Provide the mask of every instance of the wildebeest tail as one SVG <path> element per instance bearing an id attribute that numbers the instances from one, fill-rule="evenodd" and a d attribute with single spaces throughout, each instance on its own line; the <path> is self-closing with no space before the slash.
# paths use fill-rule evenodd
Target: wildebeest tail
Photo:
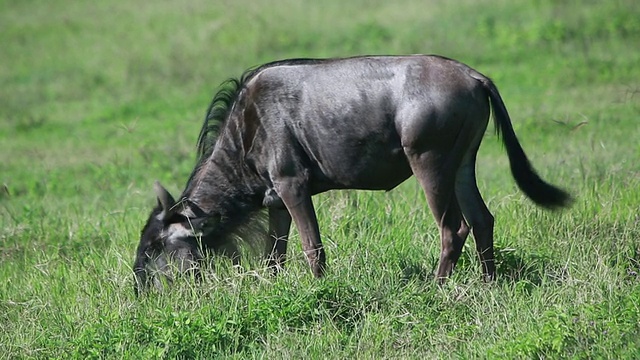
<path id="1" fill-rule="evenodd" d="M 518 140 L 515 133 L 508 113 L 504 103 L 496 87 L 490 79 L 483 76 L 476 79 L 480 80 L 488 92 L 492 108 L 497 134 L 502 136 L 502 140 L 506 148 L 512 174 L 518 186 L 525 194 L 528 197 L 537 204 L 543 207 L 552 209 L 569 206 L 572 200 L 570 195 L 565 191 L 546 182 L 539 176 L 532 166 Z"/>

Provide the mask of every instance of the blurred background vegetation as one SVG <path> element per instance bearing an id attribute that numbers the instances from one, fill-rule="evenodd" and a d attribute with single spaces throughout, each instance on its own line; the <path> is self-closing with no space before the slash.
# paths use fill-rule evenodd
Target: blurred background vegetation
<path id="1" fill-rule="evenodd" d="M 0 82 L 0 181 L 11 195 L 32 194 L 37 198 L 54 193 L 58 199 L 79 194 L 96 196 L 95 190 L 111 192 L 113 196 L 125 196 L 131 187 L 146 189 L 154 177 L 180 188 L 193 162 L 193 145 L 205 110 L 219 83 L 261 63 L 288 57 L 330 57 L 366 54 L 433 53 L 459 59 L 496 80 L 518 129 L 525 136 L 558 150 L 555 144 L 571 139 L 550 137 L 564 125 L 567 130 L 584 123 L 591 124 L 578 141 L 596 144 L 603 129 L 637 115 L 640 69 L 640 5 L 635 1 L 539 0 L 518 2 L 502 1 L 377 1 L 321 2 L 282 0 L 267 4 L 248 1 L 161 1 L 150 3 L 135 1 L 88 2 L 80 1 L 45 2 L 32 0 L 0 3 Z M 620 116 L 607 110 L 617 105 Z M 628 132 L 618 127 L 619 136 Z M 640 149 L 630 149 L 638 157 Z"/>

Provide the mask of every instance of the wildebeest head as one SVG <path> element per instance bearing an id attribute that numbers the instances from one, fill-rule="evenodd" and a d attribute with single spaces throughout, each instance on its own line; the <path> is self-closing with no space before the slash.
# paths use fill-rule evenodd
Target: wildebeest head
<path id="1" fill-rule="evenodd" d="M 201 242 L 202 237 L 210 233 L 217 221 L 215 217 L 208 216 L 195 204 L 186 199 L 176 202 L 169 192 L 161 185 L 157 181 L 154 186 L 158 202 L 141 233 L 141 238 L 134 266 L 136 295 L 145 290 L 152 282 L 159 288 L 163 288 L 163 279 L 171 283 L 173 266 L 180 273 L 192 272 L 195 277 L 199 277 L 198 261 L 202 259 Z"/>

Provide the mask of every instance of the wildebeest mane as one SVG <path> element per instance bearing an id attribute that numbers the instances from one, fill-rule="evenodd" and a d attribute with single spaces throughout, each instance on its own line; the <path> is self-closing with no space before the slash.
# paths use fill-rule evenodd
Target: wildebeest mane
<path id="1" fill-rule="evenodd" d="M 246 85 L 254 76 L 263 70 L 270 67 L 292 65 L 313 64 L 330 61 L 329 60 L 311 59 L 302 59 L 293 59 L 276 61 L 246 70 L 239 78 L 231 78 L 225 81 L 220 85 L 207 110 L 205 119 L 199 134 L 197 144 L 197 162 L 188 180 L 187 184 L 191 184 L 194 179 L 207 162 L 212 154 L 219 137 L 222 132 L 225 125 L 229 122 L 228 119 L 241 98 Z M 184 196 L 188 189 L 185 189 Z"/>
<path id="2" fill-rule="evenodd" d="M 198 163 L 200 163 L 210 155 L 214 147 L 219 134 L 226 121 L 229 116 L 245 85 L 254 75 L 266 68 L 277 66 L 309 64 L 313 64 L 327 61 L 328 60 L 299 58 L 272 62 L 246 70 L 239 78 L 231 78 L 223 82 L 218 89 L 207 110 L 206 116 L 197 141 L 198 157 Z"/>
<path id="3" fill-rule="evenodd" d="M 243 79 L 230 78 L 221 84 L 217 92 L 213 98 L 207 110 L 206 116 L 197 141 L 198 156 L 199 162 L 210 155 L 216 141 L 221 128 L 230 112 L 233 104 L 242 88 Z"/>
<path id="4" fill-rule="evenodd" d="M 256 72 L 252 70 L 248 70 L 239 78 L 229 78 L 220 85 L 207 110 L 204 122 L 200 131 L 197 142 L 197 162 L 188 181 L 189 184 L 207 159 L 212 153 L 220 132 L 233 108 L 234 104 L 238 98 L 241 91 L 248 78 Z"/>

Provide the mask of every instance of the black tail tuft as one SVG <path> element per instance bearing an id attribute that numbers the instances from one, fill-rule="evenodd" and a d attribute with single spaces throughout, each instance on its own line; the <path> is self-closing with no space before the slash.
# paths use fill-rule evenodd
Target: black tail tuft
<path id="1" fill-rule="evenodd" d="M 537 173 L 532 166 L 520 144 L 513 129 L 511 121 L 505 106 L 497 89 L 490 79 L 483 77 L 479 79 L 488 91 L 492 107 L 498 135 L 502 135 L 502 140 L 505 145 L 510 164 L 512 174 L 518 186 L 525 194 L 528 197 L 538 205 L 548 209 L 556 209 L 570 206 L 572 202 L 572 198 L 567 192 L 544 181 Z"/>
<path id="2" fill-rule="evenodd" d="M 570 206 L 573 201 L 572 197 L 565 191 L 542 180 L 532 167 L 528 160 L 524 161 L 516 156 L 512 156 L 507 149 L 510 162 L 511 172 L 519 188 L 533 201 L 540 206 L 549 209 L 557 209 Z"/>

